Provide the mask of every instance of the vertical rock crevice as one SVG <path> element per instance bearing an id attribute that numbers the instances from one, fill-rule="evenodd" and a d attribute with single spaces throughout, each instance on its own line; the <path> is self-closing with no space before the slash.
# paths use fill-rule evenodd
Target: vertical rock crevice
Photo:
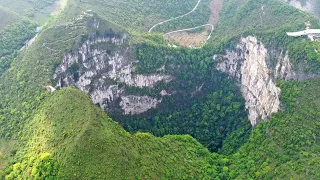
<path id="1" fill-rule="evenodd" d="M 151 97 L 146 95 L 138 96 L 126 93 L 126 87 L 148 88 L 151 89 L 158 83 L 162 81 L 167 83 L 174 79 L 171 75 L 167 75 L 163 73 L 157 72 L 153 74 L 137 74 L 135 68 L 135 63 L 137 63 L 132 56 L 132 48 L 126 44 L 127 38 L 126 34 L 119 35 L 115 34 L 101 37 L 96 34 L 91 34 L 81 45 L 73 51 L 65 53 L 62 62 L 57 68 L 53 77 L 57 82 L 56 88 L 62 88 L 67 86 L 74 85 L 91 96 L 94 103 L 98 105 L 107 112 L 119 112 L 125 114 L 140 114 L 145 112 L 152 108 L 155 108 L 161 103 L 162 99 Z"/>

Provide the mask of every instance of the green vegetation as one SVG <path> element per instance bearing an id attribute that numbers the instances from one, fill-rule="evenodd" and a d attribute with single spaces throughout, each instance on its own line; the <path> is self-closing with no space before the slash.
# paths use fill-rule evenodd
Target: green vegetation
<path id="1" fill-rule="evenodd" d="M 176 77 L 175 82 L 155 86 L 154 90 L 149 90 L 148 95 L 154 96 L 159 98 L 161 90 L 167 89 L 175 93 L 171 96 L 164 97 L 161 104 L 156 110 L 152 110 L 143 115 L 133 116 L 126 116 L 115 114 L 109 114 L 113 119 L 119 122 L 130 132 L 135 132 L 139 131 L 150 132 L 157 136 L 163 136 L 167 134 L 187 134 L 191 135 L 213 152 L 217 152 L 222 146 L 226 137 L 232 134 L 239 136 L 239 141 L 237 147 L 246 140 L 250 132 L 250 127 L 241 93 L 237 89 L 234 82 L 228 79 L 226 75 L 219 72 L 213 69 L 214 63 L 210 58 L 210 53 L 199 50 L 194 50 L 170 48 L 160 45 L 152 45 L 149 43 L 137 44 L 136 55 L 139 61 L 137 65 L 138 72 L 145 73 L 150 73 L 154 72 L 162 66 L 166 66 L 166 72 Z M 130 93 L 140 94 L 143 90 L 130 88 Z M 229 148 L 229 152 L 233 152 L 236 148 Z"/>
<path id="2" fill-rule="evenodd" d="M 276 0 L 242 0 L 240 1 L 228 0 L 224 2 L 224 6 L 221 13 L 221 22 L 216 25 L 214 32 L 211 38 L 204 48 L 205 49 L 210 50 L 216 53 L 222 53 L 226 49 L 233 49 L 238 42 L 239 38 L 245 36 L 252 35 L 256 37 L 265 45 L 267 49 L 283 50 L 287 50 L 295 69 L 299 69 L 306 72 L 318 73 L 320 68 L 319 53 L 315 52 L 315 49 L 319 49 L 319 44 L 311 41 L 305 37 L 301 38 L 290 37 L 286 35 L 286 32 L 299 31 L 305 29 L 305 22 L 310 21 L 312 25 L 312 28 L 319 28 L 320 26 L 319 20 L 307 13 L 297 10 L 293 7 L 287 5 Z M 234 11 L 229 11 L 230 9 L 234 9 Z"/>
<path id="3" fill-rule="evenodd" d="M 250 126 L 244 108 L 244 104 L 240 95 L 235 96 L 232 91 L 226 92 L 215 90 L 215 92 L 194 102 L 187 104 L 180 108 L 177 101 L 167 100 L 163 103 L 163 108 L 170 112 L 153 111 L 144 116 L 114 117 L 114 120 L 120 121 L 124 126 L 124 128 L 132 132 L 138 131 L 151 132 L 157 136 L 162 136 L 168 134 L 190 134 L 206 147 L 213 152 L 217 152 L 222 147 L 225 140 L 229 136 L 238 136 L 238 143 L 233 144 L 235 147 L 228 146 L 228 151 L 222 152 L 228 154 L 234 151 L 247 140 L 250 130 Z M 164 107 L 173 107 L 170 111 Z M 228 90 L 225 86 L 224 91 Z"/>
<path id="4" fill-rule="evenodd" d="M 26 42 L 33 37 L 35 33 L 35 29 L 36 25 L 33 23 L 27 20 L 20 20 L 16 22 L 9 25 L 3 29 L 0 33 L 0 74 L 2 73 L 9 68 L 12 62 L 17 56 L 21 48 L 26 45 Z"/>
<path id="5" fill-rule="evenodd" d="M 203 178 L 207 179 L 216 172 L 206 170 L 210 165 L 205 158 L 210 158 L 210 154 L 208 150 L 202 147 L 199 143 L 189 136 L 167 136 L 163 138 L 156 138 L 147 133 L 139 133 L 132 135 L 126 132 L 116 123 L 106 116 L 104 112 L 94 105 L 86 95 L 78 90 L 71 88 L 67 88 L 49 96 L 25 129 L 29 142 L 23 152 L 17 152 L 25 155 L 19 158 L 12 166 L 5 169 L 6 178 L 11 179 L 21 178 L 58 179 L 97 179 L 142 178 L 147 179 L 159 177 L 173 179 Z"/>
<path id="6" fill-rule="evenodd" d="M 51 14 L 51 13 L 55 11 L 59 5 L 58 1 L 62 1 L 60 0 L 14 0 L 16 1 L 8 0 L 1 0 L 0 4 L 0 8 L 3 7 L 12 11 L 16 14 L 18 14 L 22 17 L 27 17 L 31 19 L 40 24 L 44 23 Z"/>
<path id="7" fill-rule="evenodd" d="M 35 24 L 27 20 L 23 20 L 19 22 L 18 22 L 7 27 L 1 31 L 0 32 L 1 39 L 0 40 L 0 57 L 12 54 L 15 50 L 17 50 L 23 46 L 27 40 L 31 39 L 34 35 L 35 34 L 36 26 Z"/>
<path id="8" fill-rule="evenodd" d="M 128 1 L 124 0 L 82 0 L 79 6 L 84 9 L 89 9 L 93 11 L 103 18 L 109 21 L 119 25 L 124 28 L 131 31 L 147 31 L 155 24 L 164 20 L 165 20 L 182 15 L 192 10 L 196 4 L 197 4 L 198 0 L 191 0 L 187 1 L 181 0 L 132 0 Z M 200 22 L 203 18 L 208 19 L 208 17 L 201 17 Z M 206 7 L 206 4 L 203 4 L 202 7 Z M 75 5 L 79 5 L 76 2 Z M 199 18 L 201 16 L 195 16 Z"/>
<path id="9" fill-rule="evenodd" d="M 193 6 L 191 2 L 181 6 L 181 11 L 169 11 L 184 1 L 174 1 L 166 8 L 160 8 L 154 11 L 151 5 L 168 6 L 165 4 L 147 3 L 149 8 L 137 9 L 133 7 L 141 7 L 137 0 L 127 1 L 127 6 L 116 7 L 111 5 L 118 5 L 126 2 L 106 1 L 81 1 L 71 0 L 65 12 L 56 20 L 52 20 L 39 35 L 34 43 L 19 54 L 12 54 L 16 48 L 21 47 L 22 36 L 20 30 L 8 25 L 12 29 L 2 40 L 9 43 L 3 43 L 2 53 L 12 59 L 0 75 L 0 179 L 194 179 L 319 179 L 320 151 L 319 143 L 320 81 L 290 82 L 279 81 L 278 86 L 282 88 L 281 99 L 283 112 L 274 114 L 270 122 L 263 123 L 251 130 L 247 121 L 243 100 L 233 81 L 215 70 L 212 55 L 233 47 L 241 35 L 256 34 L 267 47 L 288 48 L 294 61 L 298 62 L 307 57 L 307 63 L 316 67 L 312 62 L 319 58 L 309 49 L 314 48 L 318 49 L 318 45 L 305 40 L 286 38 L 284 34 L 285 30 L 296 30 L 303 27 L 303 22 L 310 17 L 275 1 L 227 0 L 222 14 L 222 21 L 216 30 L 217 35 L 201 50 L 181 48 L 169 48 L 159 34 L 143 35 L 135 32 L 128 43 L 133 48 L 137 62 L 137 72 L 150 74 L 165 64 L 168 74 L 175 75 L 175 83 L 159 84 L 149 91 L 145 89 L 137 88 L 130 89 L 131 93 L 148 93 L 152 96 L 158 96 L 162 88 L 176 94 L 163 98 L 163 103 L 158 110 L 152 110 L 141 116 L 127 117 L 111 114 L 117 121 L 133 134 L 126 131 L 91 102 L 90 98 L 78 89 L 71 87 L 51 93 L 45 91 L 44 86 L 52 84 L 52 75 L 63 57 L 63 53 L 71 51 L 78 46 L 92 33 L 122 33 L 120 29 L 102 20 L 99 29 L 94 28 L 94 18 L 106 18 L 130 30 L 144 31 L 148 29 L 151 21 L 141 24 L 141 20 L 151 15 L 147 11 L 157 12 L 154 15 L 158 19 L 180 13 Z M 85 9 L 91 9 L 100 15 L 76 20 Z M 266 5 L 264 10 L 267 15 L 261 25 L 259 18 L 262 3 Z M 122 8 L 127 8 L 138 12 L 126 14 Z M 225 8 L 233 8 L 235 18 Z M 17 33 L 16 42 L 10 42 L 14 37 L 11 33 Z M 272 19 L 281 17 L 279 22 L 271 23 Z M 140 130 L 153 133 L 156 137 L 149 133 L 135 132 Z M 279 42 L 274 41 L 275 36 L 279 38 Z M 28 25 L 20 27 L 29 29 Z M 217 152 L 212 154 L 208 149 Z M 110 7 L 115 11 L 108 11 Z"/>
<path id="10" fill-rule="evenodd" d="M 311 81 L 296 83 L 291 82 L 287 83 L 282 83 L 281 87 L 283 92 L 281 96 L 282 102 L 291 103 L 286 105 L 287 111 L 275 114 L 270 122 L 260 125 L 253 131 L 249 142 L 242 147 L 239 151 L 230 157 L 229 175 L 231 178 L 236 177 L 240 179 L 256 178 L 263 179 L 267 178 L 274 179 L 317 179 L 320 177 L 319 170 L 319 155 L 320 145 L 318 141 L 320 124 L 319 123 L 319 94 L 320 80 L 311 80 Z M 297 102 L 294 107 L 291 106 L 293 102 Z"/>
<path id="11" fill-rule="evenodd" d="M 2 172 L 9 179 L 42 177 L 39 179 L 52 178 L 83 179 L 97 178 L 102 179 L 139 178 L 200 179 L 249 179 L 254 178 L 291 179 L 316 179 L 320 177 L 318 170 L 320 161 L 318 140 L 320 127 L 318 119 L 320 107 L 319 98 L 320 80 L 314 80 L 303 83 L 291 83 L 287 84 L 282 82 L 283 92 L 282 101 L 287 102 L 294 102 L 293 98 L 300 98 L 295 107 L 286 112 L 276 114 L 270 122 L 258 125 L 252 132 L 249 141 L 242 146 L 237 152 L 227 156 L 212 154 L 196 141 L 189 136 L 165 136 L 161 138 L 156 138 L 147 133 L 139 133 L 131 135 L 123 130 L 120 126 L 105 115 L 99 108 L 94 106 L 89 98 L 78 90 L 71 88 L 64 89 L 48 96 L 26 128 L 25 138 L 30 140 L 27 146 L 21 146 L 23 150 L 17 152 L 19 158 L 10 166 Z"/>
<path id="12" fill-rule="evenodd" d="M 4 169 L 8 164 L 8 162 L 11 156 L 15 155 L 16 152 L 14 148 L 15 144 L 15 141 L 11 140 L 6 140 L 1 138 L 0 141 L 0 170 L 2 169 Z M 4 174 L 0 172 L 0 178 L 2 174 L 3 175 Z"/>
<path id="13" fill-rule="evenodd" d="M 11 24 L 19 20 L 19 16 L 16 14 L 8 10 L 1 7 L 0 8 L 0 17 L 2 20 L 0 22 L 0 28 L 2 29 Z"/>
<path id="14" fill-rule="evenodd" d="M 0 131 L 1 137 L 9 137 L 16 138 L 28 117 L 32 116 L 32 111 L 38 106 L 43 97 L 43 91 L 44 87 L 51 83 L 51 78 L 56 64 L 60 63 L 60 59 L 64 51 L 70 50 L 76 42 L 80 42 L 83 34 L 88 34 L 90 27 L 82 29 L 80 25 L 84 23 L 83 21 L 78 21 L 68 26 L 57 27 L 50 28 L 39 34 L 37 40 L 12 62 L 9 69 L 2 73 L 0 77 L 0 85 L 1 89 L 0 94 L 1 100 L 0 104 L 1 110 L 0 108 L 1 115 L 0 122 L 1 126 Z M 75 36 L 70 37 L 69 32 L 76 34 Z"/>
<path id="15" fill-rule="evenodd" d="M 160 25 L 154 29 L 154 31 L 166 33 L 171 31 L 176 30 L 182 29 L 191 28 L 202 25 L 207 24 L 208 24 L 210 13 L 211 15 L 210 6 L 211 0 L 202 0 L 196 10 L 190 14 L 182 18 L 177 19 Z"/>
<path id="16" fill-rule="evenodd" d="M 221 12 L 221 19 L 220 23 L 216 27 L 215 32 L 216 32 L 211 41 L 214 42 L 220 35 L 220 39 L 236 36 L 248 32 L 252 34 L 259 32 L 269 32 L 273 30 L 279 30 L 290 27 L 293 30 L 301 30 L 301 28 L 305 28 L 304 26 L 304 22 L 311 21 L 315 29 L 318 26 L 319 22 L 313 17 L 310 14 L 299 11 L 292 7 L 280 2 L 277 0 L 242 0 L 238 1 L 234 0 L 227 0 L 224 2 L 224 6 Z M 233 12 L 228 10 L 233 9 Z"/>

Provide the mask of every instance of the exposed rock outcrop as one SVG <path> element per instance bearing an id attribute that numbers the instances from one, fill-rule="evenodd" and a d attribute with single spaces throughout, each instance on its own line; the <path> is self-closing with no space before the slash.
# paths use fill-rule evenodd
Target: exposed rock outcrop
<path id="1" fill-rule="evenodd" d="M 266 61 L 267 57 L 267 50 L 263 44 L 259 43 L 255 37 L 250 36 L 246 38 L 242 38 L 240 44 L 237 46 L 235 51 L 227 51 L 225 56 L 215 56 L 215 60 L 219 59 L 217 69 L 227 73 L 231 76 L 237 78 L 244 98 L 246 102 L 246 108 L 248 109 L 249 117 L 250 122 L 253 126 L 257 124 L 259 119 L 266 120 L 274 113 L 278 111 L 280 103 L 279 98 L 280 90 L 275 84 L 274 80 L 271 76 L 271 72 L 268 68 Z"/>
<path id="2" fill-rule="evenodd" d="M 87 40 L 83 43 L 75 50 L 71 52 L 65 53 L 62 62 L 57 68 L 53 78 L 57 81 L 57 88 L 62 88 L 67 86 L 74 85 L 91 96 L 94 103 L 98 105 L 107 112 L 121 112 L 125 114 L 139 114 L 157 106 L 162 100 L 145 95 L 141 96 L 131 95 L 126 93 L 126 87 L 132 86 L 142 88 L 153 88 L 159 81 L 169 82 L 174 78 L 169 75 L 167 75 L 162 72 L 156 72 L 153 74 L 137 74 L 135 71 L 135 62 L 132 57 L 132 50 L 126 43 L 128 34 L 119 34 L 112 32 L 110 32 L 99 38 L 95 33 L 90 35 Z"/>
<path id="3" fill-rule="evenodd" d="M 152 108 L 156 108 L 156 106 L 163 100 L 157 100 L 156 98 L 152 98 L 147 96 L 135 96 L 131 95 L 129 96 L 122 96 L 121 99 L 120 105 L 124 111 L 125 114 L 129 114 L 133 115 L 136 114 L 140 114 Z"/>
<path id="4" fill-rule="evenodd" d="M 316 16 L 316 17 L 320 17 L 318 12 L 317 11 L 317 1 L 315 0 L 281 0 L 279 1 L 285 2 L 292 6 L 296 8 L 310 13 Z"/>
<path id="5" fill-rule="evenodd" d="M 248 112 L 249 119 L 253 127 L 261 120 L 266 121 L 270 118 L 272 113 L 278 112 L 280 105 L 279 94 L 280 96 L 280 89 L 276 85 L 276 79 L 289 80 L 304 80 L 319 77 L 319 75 L 306 72 L 303 70 L 305 65 L 303 60 L 293 67 L 289 57 L 288 52 L 278 48 L 267 50 L 263 44 L 256 39 L 256 37 L 249 36 L 245 38 L 242 38 L 234 50 L 227 50 L 224 55 L 215 55 L 214 59 L 217 63 L 217 69 L 228 74 L 228 75 L 237 79 L 245 101 Z"/>
<path id="6" fill-rule="evenodd" d="M 240 88 L 242 92 L 249 115 L 249 120 L 254 127 L 260 120 L 267 121 L 270 117 L 272 113 L 278 112 L 280 105 L 279 94 L 280 96 L 280 90 L 276 85 L 276 79 L 289 80 L 306 80 L 312 78 L 319 78 L 320 74 L 314 74 L 311 72 L 305 72 L 304 69 L 309 65 L 302 59 L 294 65 L 291 63 L 288 52 L 278 48 L 275 48 L 267 50 L 263 44 L 256 39 L 258 38 L 250 36 L 242 38 L 234 50 L 227 50 L 224 55 L 214 55 L 213 59 L 217 62 L 217 69 L 228 74 L 229 76 L 237 79 Z"/>
<path id="7" fill-rule="evenodd" d="M 274 69 L 274 77 L 278 79 L 287 80 L 293 80 L 297 79 L 297 75 L 292 68 L 288 54 L 288 52 L 284 53 L 281 51 L 279 56 L 277 58 L 277 63 Z"/>

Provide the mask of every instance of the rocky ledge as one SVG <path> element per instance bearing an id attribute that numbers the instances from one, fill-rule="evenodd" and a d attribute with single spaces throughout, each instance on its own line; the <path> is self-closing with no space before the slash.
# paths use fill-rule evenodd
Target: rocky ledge
<path id="1" fill-rule="evenodd" d="M 94 103 L 98 105 L 107 112 L 120 112 L 124 114 L 138 114 L 143 113 L 152 108 L 155 108 L 162 100 L 145 95 L 141 96 L 131 95 L 126 93 L 126 87 L 130 86 L 142 88 L 152 88 L 161 81 L 166 82 L 170 82 L 173 78 L 169 75 L 157 72 L 157 73 L 145 75 L 136 73 L 134 64 L 136 63 L 132 54 L 132 50 L 126 43 L 128 36 L 127 34 L 114 34 L 110 33 L 99 38 L 96 34 L 92 34 L 74 51 L 65 53 L 62 62 L 57 68 L 53 77 L 57 82 L 56 88 L 62 88 L 67 86 L 74 85 L 91 96 Z"/>

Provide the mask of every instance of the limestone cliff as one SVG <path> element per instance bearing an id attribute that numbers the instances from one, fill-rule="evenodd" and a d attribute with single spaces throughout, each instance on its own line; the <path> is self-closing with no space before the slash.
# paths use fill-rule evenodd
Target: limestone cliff
<path id="1" fill-rule="evenodd" d="M 272 113 L 279 112 L 280 104 L 279 96 L 281 91 L 279 87 L 276 86 L 276 79 L 289 80 L 305 80 L 311 78 L 319 77 L 319 75 L 304 72 L 302 67 L 296 66 L 294 67 L 290 61 L 289 54 L 288 52 L 281 49 L 267 49 L 262 43 L 258 41 L 256 37 L 248 36 L 248 37 L 239 39 L 240 41 L 234 50 L 227 50 L 224 55 L 215 55 L 213 60 L 217 62 L 217 69 L 228 74 L 230 76 L 236 78 L 245 100 L 247 111 L 248 109 L 248 117 L 253 127 L 261 120 L 265 121 L 269 119 Z"/>
<path id="2" fill-rule="evenodd" d="M 315 0 L 281 0 L 279 1 L 285 2 L 292 6 L 296 8 L 310 13 L 316 16 L 316 17 L 320 17 L 320 15 L 317 11 L 317 1 Z"/>
<path id="3" fill-rule="evenodd" d="M 240 42 L 235 51 L 227 51 L 226 55 L 218 57 L 219 56 L 215 56 L 215 60 L 216 59 L 220 58 L 217 68 L 222 71 L 227 73 L 231 76 L 237 78 L 244 98 L 246 102 L 246 107 L 248 110 L 250 123 L 254 126 L 260 118 L 264 120 L 268 119 L 272 113 L 278 112 L 280 103 L 279 98 L 280 90 L 275 84 L 274 80 L 271 76 L 271 71 L 268 69 L 266 61 L 267 55 L 267 49 L 260 43 L 258 43 L 256 38 L 250 36 L 246 38 L 242 38 Z M 286 69 L 282 70 L 286 72 Z M 281 69 L 279 73 L 282 73 Z"/>
<path id="4" fill-rule="evenodd" d="M 119 34 L 110 32 L 101 36 L 99 36 L 95 33 L 89 35 L 87 39 L 73 51 L 65 53 L 61 64 L 57 67 L 53 78 L 57 81 L 57 88 L 62 88 L 67 86 L 74 85 L 91 96 L 94 103 L 98 105 L 107 112 L 120 112 L 126 114 L 139 114 L 157 106 L 161 101 L 161 99 L 156 98 L 145 95 L 138 96 L 129 94 L 126 91 L 126 87 L 153 88 L 159 81 L 168 82 L 174 79 L 170 76 L 159 72 L 152 74 L 145 75 L 136 73 L 134 64 L 136 63 L 132 54 L 132 49 L 127 43 L 128 34 Z"/>

